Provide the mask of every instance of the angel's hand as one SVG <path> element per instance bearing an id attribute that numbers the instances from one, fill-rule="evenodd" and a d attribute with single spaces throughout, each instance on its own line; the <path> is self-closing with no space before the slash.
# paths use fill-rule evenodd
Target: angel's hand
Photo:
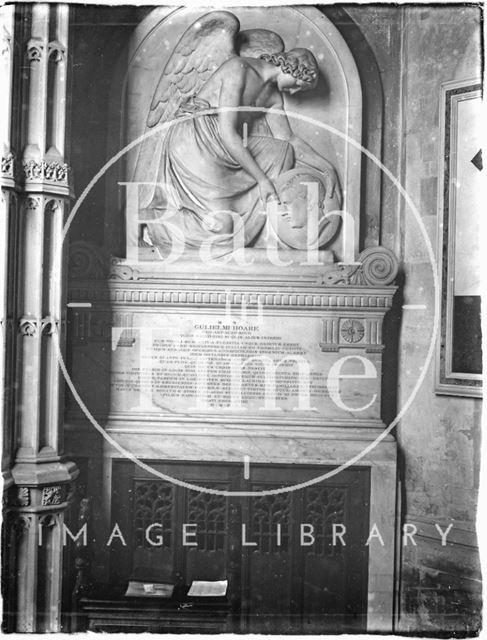
<path id="1" fill-rule="evenodd" d="M 339 181 L 335 169 L 331 167 L 326 169 L 323 171 L 325 181 L 327 196 L 330 198 L 336 197 L 336 198 L 341 205 L 342 199 L 342 195 Z"/>
<path id="2" fill-rule="evenodd" d="M 266 177 L 258 182 L 259 191 L 261 200 L 264 206 L 269 198 L 276 198 L 278 203 L 280 204 L 280 200 L 278 194 L 274 185 L 272 181 Z"/>
<path id="3" fill-rule="evenodd" d="M 153 248 L 153 244 L 152 246 L 149 242 L 147 242 L 144 236 L 144 232 L 146 228 L 146 225 L 142 224 L 140 225 L 139 225 L 138 246 L 140 248 Z"/>

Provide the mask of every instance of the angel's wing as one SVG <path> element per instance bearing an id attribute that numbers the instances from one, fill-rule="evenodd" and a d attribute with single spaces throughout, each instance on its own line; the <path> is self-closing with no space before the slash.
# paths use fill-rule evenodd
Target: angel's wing
<path id="1" fill-rule="evenodd" d="M 235 46 L 236 37 L 239 31 L 240 24 L 235 15 L 226 11 L 214 11 L 202 16 L 187 29 L 181 38 L 168 61 L 162 74 L 153 97 L 147 122 L 147 127 L 152 127 L 171 118 L 182 101 L 198 91 L 214 72 L 226 61 L 237 54 Z"/>

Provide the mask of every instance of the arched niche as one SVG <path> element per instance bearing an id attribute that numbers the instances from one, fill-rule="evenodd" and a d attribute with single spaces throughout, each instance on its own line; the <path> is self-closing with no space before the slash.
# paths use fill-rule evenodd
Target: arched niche
<path id="1" fill-rule="evenodd" d="M 231 7 L 230 11 L 239 18 L 241 30 L 264 27 L 278 33 L 284 41 L 286 50 L 302 46 L 313 51 L 320 67 L 320 83 L 315 91 L 286 98 L 286 107 L 293 130 L 336 166 L 344 192 L 343 208 L 351 214 L 354 224 L 347 224 L 332 247 L 338 259 L 357 255 L 359 250 L 361 197 L 361 155 L 363 100 L 359 73 L 353 56 L 345 40 L 329 18 L 314 7 L 267 7 L 264 15 L 262 7 Z M 126 53 L 120 61 L 112 86 L 110 111 L 118 117 L 109 119 L 109 156 L 136 139 L 146 131 L 146 122 L 150 104 L 164 66 L 186 28 L 205 12 L 200 8 L 182 8 L 158 7 L 149 12 L 132 33 Z M 126 155 L 123 179 L 131 180 L 136 153 Z M 107 207 L 113 211 L 113 202 L 121 203 L 120 195 L 107 185 Z M 120 218 L 109 225 L 119 236 Z"/>
<path id="2" fill-rule="evenodd" d="M 362 89 L 362 146 L 382 162 L 387 162 L 383 154 L 384 124 L 384 89 L 378 63 L 371 45 L 359 26 L 344 8 L 338 5 L 324 5 L 319 8 L 334 24 L 346 42 L 356 63 Z M 382 223 L 384 202 L 388 200 L 383 191 L 382 170 L 363 153 L 361 160 L 361 204 L 360 249 L 380 244 L 382 239 Z"/>

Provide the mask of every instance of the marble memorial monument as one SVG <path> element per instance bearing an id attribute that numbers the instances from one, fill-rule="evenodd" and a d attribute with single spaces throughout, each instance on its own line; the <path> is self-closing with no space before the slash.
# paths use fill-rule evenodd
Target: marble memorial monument
<path id="1" fill-rule="evenodd" d="M 391 544 L 368 547 L 365 618 L 368 631 L 389 632 L 392 626 L 396 487 L 396 444 L 381 418 L 383 321 L 392 304 L 398 265 L 392 252 L 376 245 L 359 252 L 362 102 L 359 74 L 347 45 L 331 22 L 315 8 L 275 7 L 265 10 L 245 7 L 207 13 L 187 8 L 174 10 L 161 7 L 150 12 L 135 31 L 118 79 L 120 122 L 111 125 L 131 147 L 123 156 L 117 180 L 106 186 L 114 238 L 124 228 L 125 255 L 114 245 L 109 267 L 106 255 L 81 242 L 71 245 L 69 298 L 93 306 L 72 312 L 72 382 L 107 438 L 101 440 L 104 460 L 120 459 L 128 450 L 135 459 L 242 464 L 244 457 L 252 465 L 287 465 L 291 476 L 295 465 L 365 467 L 370 474 L 368 522 L 376 524 Z M 71 449 L 89 450 L 92 436 L 77 427 L 68 433 Z M 75 402 L 70 412 L 72 425 L 87 421 Z M 109 513 L 111 473 L 106 474 L 104 495 Z M 95 362 L 97 374 L 88 376 L 88 362 Z"/>

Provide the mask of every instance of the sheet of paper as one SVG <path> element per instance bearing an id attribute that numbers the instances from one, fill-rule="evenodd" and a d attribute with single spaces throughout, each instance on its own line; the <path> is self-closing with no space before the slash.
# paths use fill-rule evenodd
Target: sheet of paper
<path id="1" fill-rule="evenodd" d="M 225 596 L 226 594 L 228 584 L 228 580 L 224 580 L 220 581 L 193 581 L 188 592 L 188 596 L 209 597 L 218 597 Z"/>

